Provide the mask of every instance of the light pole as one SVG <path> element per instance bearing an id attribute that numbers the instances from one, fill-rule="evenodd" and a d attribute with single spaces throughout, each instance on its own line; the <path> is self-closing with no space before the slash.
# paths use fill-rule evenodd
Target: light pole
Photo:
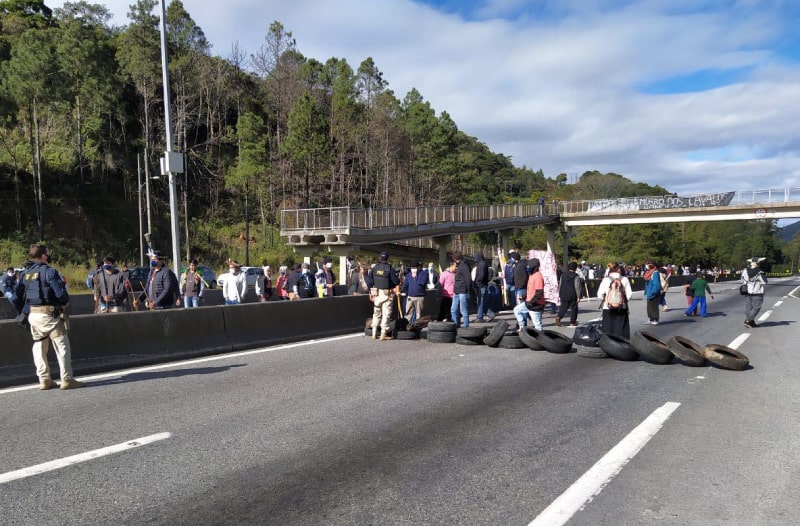
<path id="1" fill-rule="evenodd" d="M 178 215 L 177 192 L 175 174 L 183 173 L 183 156 L 179 153 L 173 152 L 173 146 L 169 79 L 167 51 L 165 0 L 161 0 L 161 14 L 160 18 L 161 48 L 163 86 L 164 98 L 165 126 L 165 140 L 166 144 L 165 153 L 161 165 L 161 173 L 168 176 L 168 180 L 170 203 L 170 217 L 172 240 L 172 253 L 174 272 L 179 276 L 181 264 Z"/>

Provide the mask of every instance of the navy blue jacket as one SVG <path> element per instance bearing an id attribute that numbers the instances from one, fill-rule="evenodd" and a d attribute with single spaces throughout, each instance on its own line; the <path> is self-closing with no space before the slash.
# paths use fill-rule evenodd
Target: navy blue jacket
<path id="1" fill-rule="evenodd" d="M 401 286 L 401 292 L 405 293 L 410 297 L 424 297 L 429 278 L 427 270 L 418 271 L 416 278 L 412 277 L 411 271 L 406 275 L 402 285 Z"/>
<path id="2" fill-rule="evenodd" d="M 66 306 L 69 301 L 69 296 L 62 278 L 57 270 L 44 263 L 37 262 L 26 268 L 17 286 L 17 300 L 16 305 L 18 312 L 22 312 L 25 305 L 40 306 Z"/>

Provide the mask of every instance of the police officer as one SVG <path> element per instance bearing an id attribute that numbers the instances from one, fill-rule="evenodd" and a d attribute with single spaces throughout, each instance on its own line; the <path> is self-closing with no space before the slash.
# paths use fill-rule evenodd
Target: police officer
<path id="1" fill-rule="evenodd" d="M 382 330 L 381 340 L 391 340 L 392 336 L 389 327 L 389 322 L 392 315 L 394 294 L 399 283 L 399 278 L 393 267 L 389 263 L 389 254 L 385 252 L 380 252 L 379 261 L 369 272 L 366 279 L 366 283 L 369 288 L 370 298 L 374 306 L 372 324 L 372 339 L 378 339 L 377 331 L 379 324 Z"/>
<path id="2" fill-rule="evenodd" d="M 73 378 L 71 363 L 71 348 L 67 333 L 68 328 L 64 311 L 69 301 L 69 296 L 59 272 L 47 264 L 48 259 L 47 246 L 32 244 L 29 251 L 29 258 L 32 263 L 23 273 L 17 288 L 17 308 L 20 313 L 29 309 L 29 322 L 33 341 L 33 357 L 39 379 L 41 391 L 56 387 L 56 383 L 51 378 L 47 357 L 49 348 L 49 342 L 52 341 L 59 364 L 61 380 L 60 388 L 64 390 L 82 387 L 82 383 Z"/>

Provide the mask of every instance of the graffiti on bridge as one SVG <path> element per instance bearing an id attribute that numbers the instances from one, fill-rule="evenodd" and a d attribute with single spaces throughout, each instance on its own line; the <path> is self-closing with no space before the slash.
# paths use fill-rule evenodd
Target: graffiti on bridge
<path id="1" fill-rule="evenodd" d="M 652 210 L 697 208 L 723 206 L 729 205 L 736 192 L 725 192 L 723 193 L 702 194 L 687 197 L 669 196 L 622 198 L 616 199 L 603 199 L 590 201 L 587 212 L 623 212 Z"/>

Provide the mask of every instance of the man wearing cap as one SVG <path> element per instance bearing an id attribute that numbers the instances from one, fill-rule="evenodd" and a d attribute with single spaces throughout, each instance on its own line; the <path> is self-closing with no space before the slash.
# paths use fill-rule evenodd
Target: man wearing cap
<path id="1" fill-rule="evenodd" d="M 767 259 L 762 257 L 754 257 L 747 260 L 749 267 L 742 270 L 740 278 L 740 283 L 746 288 L 745 299 L 745 312 L 746 318 L 743 324 L 745 327 L 752 328 L 758 327 L 755 319 L 758 315 L 763 304 L 764 292 L 764 287 L 767 283 L 767 279 L 764 273 L 759 267 L 761 262 Z"/>
<path id="2" fill-rule="evenodd" d="M 35 244 L 30 246 L 29 253 L 30 266 L 26 267 L 17 285 L 15 305 L 19 313 L 28 312 L 28 321 L 33 341 L 33 358 L 40 384 L 40 390 L 48 390 L 57 386 L 52 379 L 47 358 L 50 341 L 52 341 L 59 365 L 61 380 L 60 389 L 64 390 L 83 387 L 82 383 L 74 379 L 71 364 L 71 348 L 68 336 L 68 321 L 64 310 L 69 302 L 69 296 L 62 278 L 58 271 L 47 264 L 49 260 L 46 246 Z"/>
<path id="3" fill-rule="evenodd" d="M 150 310 L 157 310 L 173 308 L 180 305 L 180 296 L 178 279 L 172 270 L 166 266 L 166 257 L 159 251 L 154 251 L 150 261 L 151 269 L 148 279 L 146 302 L 146 307 Z"/>
<path id="4" fill-rule="evenodd" d="M 389 322 L 392 315 L 394 294 L 399 283 L 399 278 L 393 267 L 389 263 L 389 254 L 385 252 L 380 252 L 379 261 L 367 274 L 366 281 L 370 294 L 370 299 L 374 304 L 372 323 L 372 339 L 378 339 L 377 328 L 381 327 L 382 333 L 379 340 L 391 340 L 392 336 L 389 327 Z"/>
<path id="5" fill-rule="evenodd" d="M 228 259 L 229 271 L 222 281 L 223 282 L 222 293 L 226 305 L 234 305 L 243 303 L 247 288 L 246 277 L 245 273 L 241 271 L 241 264 L 232 259 Z"/>

